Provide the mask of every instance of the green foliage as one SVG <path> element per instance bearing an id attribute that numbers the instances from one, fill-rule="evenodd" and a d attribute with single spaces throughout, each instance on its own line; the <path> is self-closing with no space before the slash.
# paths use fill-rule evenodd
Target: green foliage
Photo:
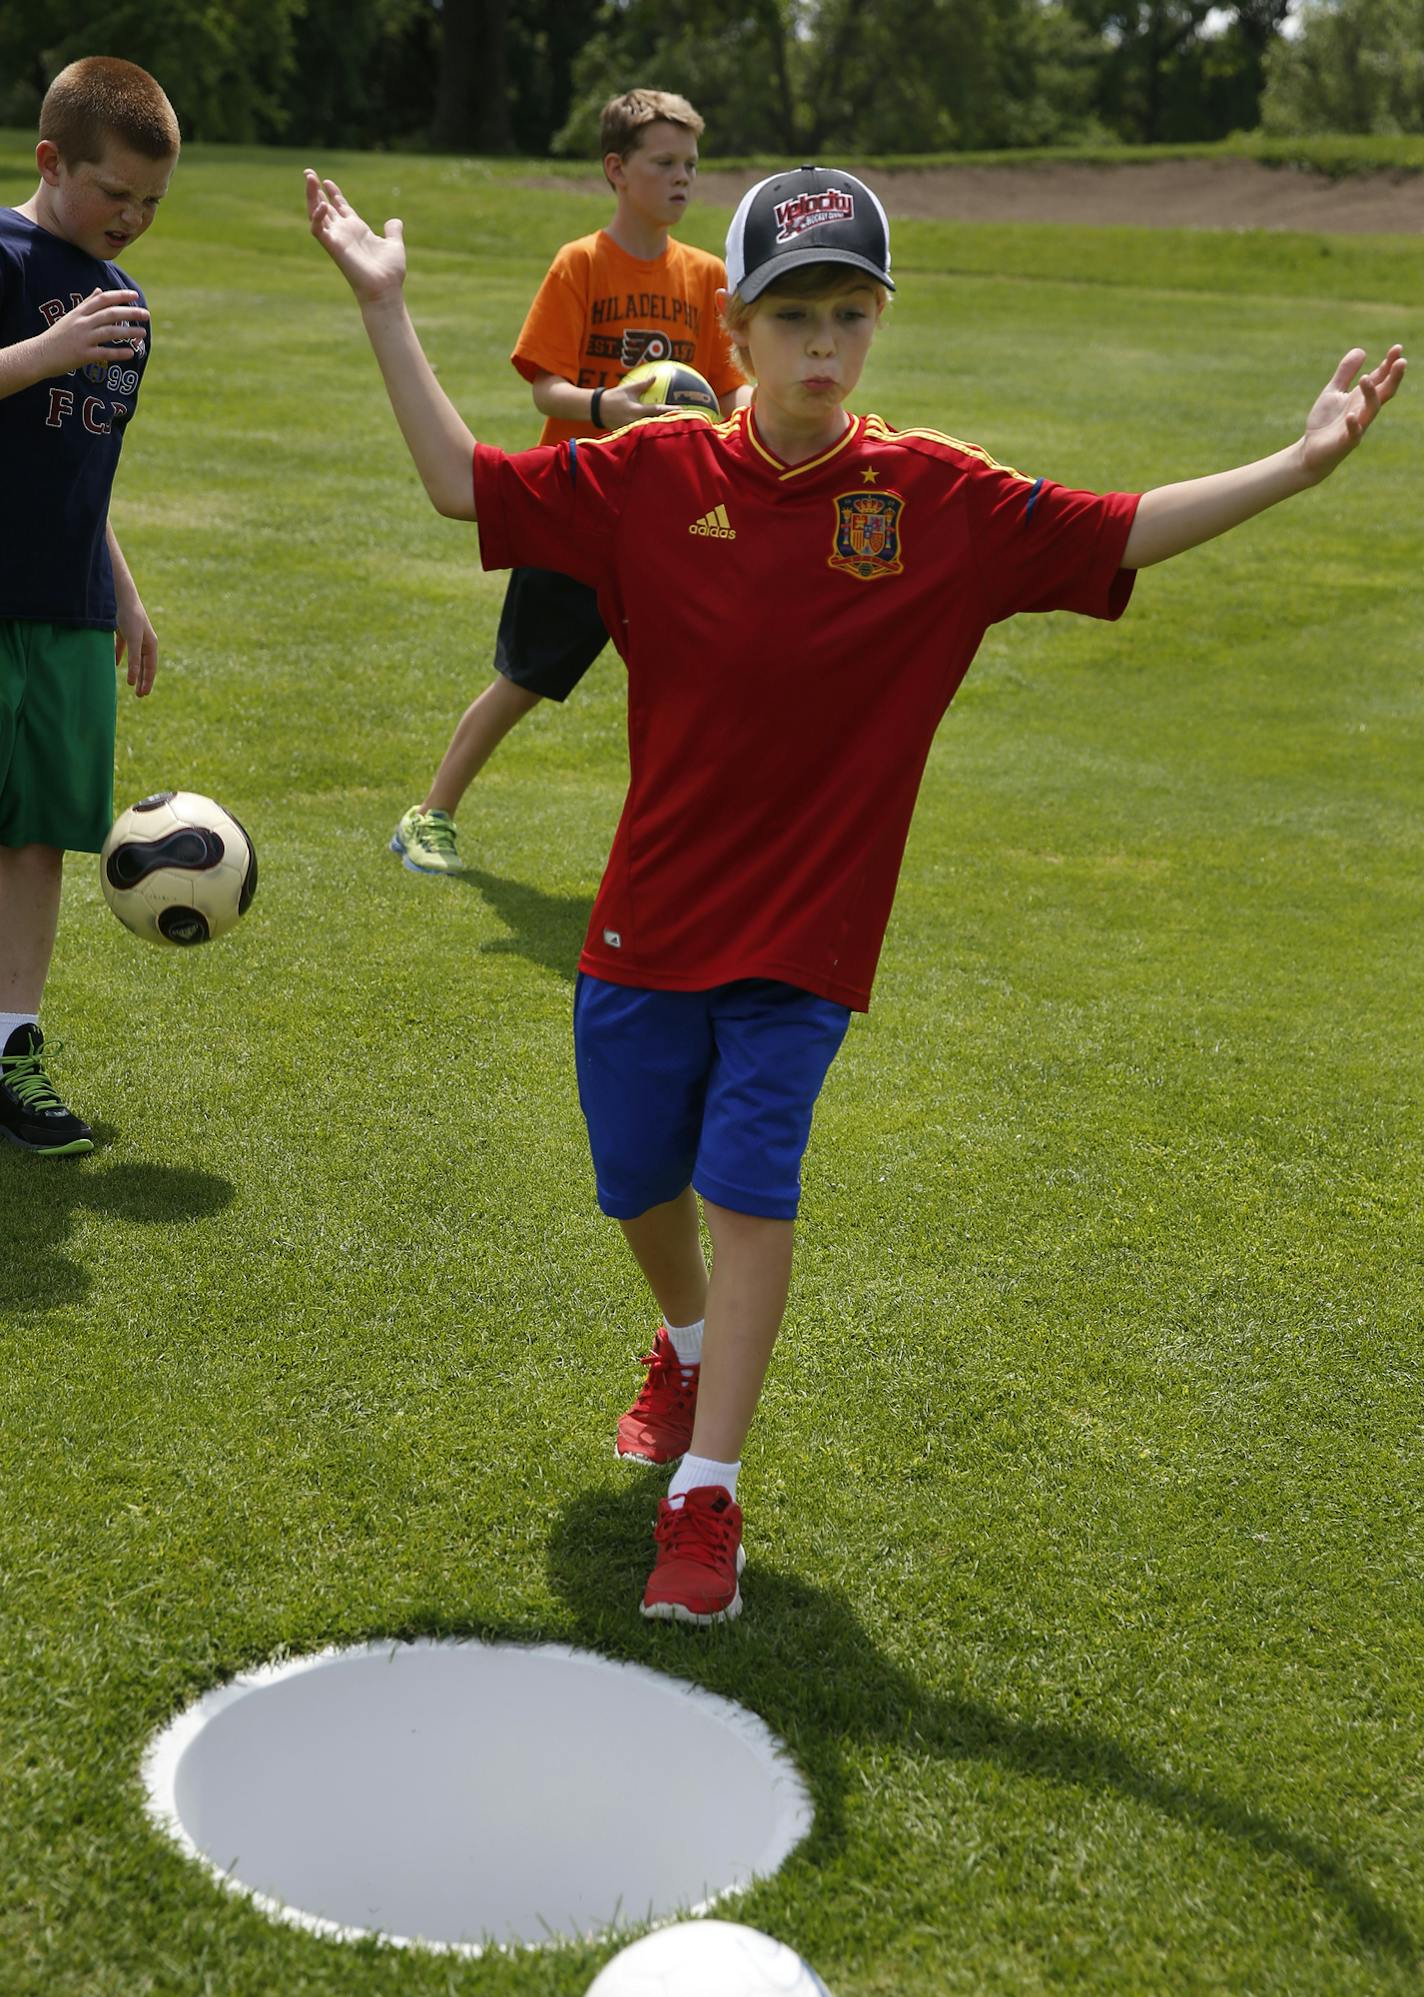
<path id="1" fill-rule="evenodd" d="M 1263 60 L 1288 11 L 1289 0 L 1239 0 L 1224 9 L 1210 0 L 1065 0 L 1077 20 L 1096 37 L 1095 107 L 1107 127 L 1122 137 L 1152 143 L 1175 139 L 1211 139 L 1254 125 L 1264 77 Z"/>
<path id="2" fill-rule="evenodd" d="M 379 146 L 437 145 L 442 151 L 546 153 L 589 159 L 596 150 L 598 112 L 608 96 L 643 82 L 685 92 L 708 118 L 710 147 L 721 154 L 918 153 L 1128 140 L 1210 140 L 1255 126 L 1269 56 L 1273 132 L 1424 130 L 1424 0 L 1307 0 L 1301 40 L 1281 41 L 1282 0 L 911 0 L 591 0 L 197 0 L 121 0 L 102 10 L 91 0 L 12 0 L 0 13 L 0 122 L 31 125 L 44 87 L 61 64 L 79 54 L 111 49 L 147 66 L 168 86 L 188 136 L 202 140 Z"/>
<path id="3" fill-rule="evenodd" d="M 599 110 L 609 97 L 640 85 L 682 92 L 709 122 L 709 148 L 734 154 L 768 147 L 795 150 L 801 139 L 800 71 L 807 58 L 808 43 L 798 32 L 802 10 L 798 0 L 748 0 L 748 4 L 721 9 L 708 0 L 628 0 L 628 4 L 601 7 L 596 28 L 574 62 L 572 104 L 565 124 L 554 140 L 553 151 L 586 159 L 597 155 Z"/>
<path id="4" fill-rule="evenodd" d="M 838 81 L 839 126 L 834 141 L 882 151 L 1040 145 L 1100 135 L 1092 113 L 1097 46 L 1063 6 L 1030 0 L 928 0 L 916 8 L 856 9 L 853 17 L 861 24 L 858 60 Z"/>
<path id="5" fill-rule="evenodd" d="M 0 14 L 0 124 L 32 125 L 45 87 L 63 63 L 88 52 L 118 52 L 150 69 L 167 87 L 188 138 L 229 143 L 281 138 L 300 145 L 406 145 L 430 141 L 441 87 L 457 110 L 485 89 L 492 61 L 500 69 L 504 138 L 528 153 L 542 153 L 567 115 L 573 58 L 592 25 L 599 0 L 533 0 L 513 11 L 493 0 L 244 0 L 241 6 L 220 0 L 125 0 L 117 8 L 99 9 L 89 0 L 14 0 Z"/>
<path id="6" fill-rule="evenodd" d="M 508 26 L 512 133 L 516 149 L 527 156 L 546 153 L 570 114 L 573 67 L 581 47 L 594 30 L 601 0 L 527 0 L 510 14 Z"/>
<path id="7" fill-rule="evenodd" d="M 205 0 L 166 0 L 151 6 L 128 0 L 101 9 L 81 0 L 15 0 L 0 16 L 0 105 L 0 121 L 33 126 L 45 87 L 63 65 L 81 55 L 116 52 L 152 71 L 174 102 L 186 139 L 247 142 L 291 136 L 303 142 L 371 144 L 411 135 L 429 124 L 437 19 L 427 0 L 244 0 L 242 7 L 205 4 Z"/>
<path id="8" fill-rule="evenodd" d="M 431 83 L 439 58 L 439 20 L 428 0 L 296 0 L 293 63 L 273 134 L 298 143 L 366 147 L 424 137 L 431 120 Z M 214 137 L 241 138 L 241 133 L 220 132 Z"/>
<path id="9" fill-rule="evenodd" d="M 304 0 L 244 0 L 242 7 L 208 4 L 208 0 L 165 0 L 158 6 L 143 0 L 116 0 L 99 7 L 90 0 L 11 0 L 0 14 L 0 74 L 13 80 L 0 103 L 5 117 L 32 123 L 45 87 L 62 66 L 86 54 L 120 54 L 153 72 L 170 96 L 186 137 L 249 141 L 279 135 L 287 125 L 287 92 L 295 74 L 295 25 Z"/>
<path id="10" fill-rule="evenodd" d="M 1268 56 L 1268 85 L 1262 104 L 1262 126 L 1270 134 L 1333 132 L 1384 134 L 1424 134 L 1424 0 L 1305 0 L 1294 39 L 1279 41 Z"/>
<path id="11" fill-rule="evenodd" d="M 729 9 L 705 0 L 633 0 L 603 8 L 599 27 L 575 65 L 575 105 L 555 145 L 560 152 L 586 155 L 596 142 L 598 108 L 610 94 L 649 79 L 687 94 L 706 118 L 717 152 L 776 151 L 786 158 L 836 148 L 899 152 L 958 147 L 1048 143 L 1097 133 L 1089 112 L 1096 50 L 1091 39 L 1061 6 L 1036 0 L 898 0 L 871 9 L 852 0 L 757 0 Z"/>
<path id="12" fill-rule="evenodd" d="M 1049 144 L 1117 135 L 1144 140 L 1212 138 L 1255 124 L 1265 51 L 1277 34 L 1288 0 L 1240 0 L 1224 10 L 1209 0 L 888 0 L 873 8 L 848 0 L 756 0 L 728 10 L 707 0 L 609 0 L 575 70 L 575 107 L 556 145 L 563 152 L 586 153 L 599 105 L 610 92 L 652 75 L 690 95 L 707 118 L 718 151 L 775 151 L 787 156 L 836 147 L 892 153 Z"/>

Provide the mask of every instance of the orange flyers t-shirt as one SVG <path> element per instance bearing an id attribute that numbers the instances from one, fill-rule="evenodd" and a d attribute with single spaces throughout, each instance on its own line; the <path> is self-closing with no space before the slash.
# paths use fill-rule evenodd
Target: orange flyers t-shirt
<path id="1" fill-rule="evenodd" d="M 546 371 L 582 388 L 615 387 L 627 371 L 643 362 L 674 359 L 698 370 L 720 398 L 742 387 L 744 379 L 733 359 L 716 311 L 715 293 L 726 286 L 725 265 L 710 253 L 670 240 L 661 258 L 641 260 L 624 251 L 605 230 L 566 244 L 557 254 L 531 306 L 511 359 L 516 369 L 528 382 Z M 539 443 L 550 444 L 601 434 L 591 426 L 546 419 Z"/>

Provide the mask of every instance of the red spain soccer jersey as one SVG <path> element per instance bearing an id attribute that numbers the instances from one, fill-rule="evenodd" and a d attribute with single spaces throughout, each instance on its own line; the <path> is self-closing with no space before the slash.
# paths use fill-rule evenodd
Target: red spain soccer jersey
<path id="1" fill-rule="evenodd" d="M 989 624 L 1021 611 L 1067 609 L 1112 619 L 1124 610 L 1135 578 L 1120 565 L 1138 497 L 1073 491 L 998 465 L 983 451 L 927 430 L 894 431 L 876 416 L 854 418 L 840 442 L 819 458 L 791 468 L 767 451 L 747 410 L 721 423 L 693 411 L 633 426 L 612 436 L 511 455 L 477 445 L 473 478 L 484 567 L 553 567 L 590 584 L 628 670 L 631 783 L 580 961 L 584 971 L 619 984 L 692 991 L 751 976 L 781 980 L 865 1010 L 918 789 L 934 732 Z"/>

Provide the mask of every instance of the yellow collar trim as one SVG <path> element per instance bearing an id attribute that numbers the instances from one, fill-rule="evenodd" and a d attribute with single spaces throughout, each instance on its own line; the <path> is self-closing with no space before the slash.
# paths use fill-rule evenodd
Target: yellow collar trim
<path id="1" fill-rule="evenodd" d="M 844 433 L 834 445 L 817 457 L 797 465 L 788 467 L 765 447 L 757 434 L 753 410 L 749 409 L 747 413 L 746 433 L 749 441 L 760 457 L 777 472 L 782 482 L 815 470 L 840 454 L 862 433 L 862 419 L 852 416 Z"/>
<path id="2" fill-rule="evenodd" d="M 665 424 L 692 421 L 719 429 L 724 429 L 729 419 L 715 418 L 708 411 L 694 407 L 670 411 L 662 416 L 640 419 L 639 424 L 626 426 L 624 430 L 613 430 L 571 440 L 577 443 L 580 449 L 608 444 L 623 437 L 627 428 L 641 427 L 643 423 Z"/>

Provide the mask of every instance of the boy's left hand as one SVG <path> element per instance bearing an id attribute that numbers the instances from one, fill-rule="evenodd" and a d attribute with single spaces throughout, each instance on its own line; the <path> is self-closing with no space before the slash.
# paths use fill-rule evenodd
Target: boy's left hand
<path id="1" fill-rule="evenodd" d="M 158 644 L 157 635 L 141 603 L 119 608 L 115 638 L 115 666 L 123 665 L 127 653 L 128 664 L 127 681 L 140 699 L 151 691 L 158 663 Z"/>
<path id="2" fill-rule="evenodd" d="M 395 217 L 386 222 L 383 234 L 378 235 L 351 206 L 334 180 L 321 180 L 312 169 L 305 169 L 304 178 L 310 230 L 339 267 L 362 304 L 373 304 L 401 293 L 406 266 L 402 221 Z"/>
<path id="3" fill-rule="evenodd" d="M 1374 370 L 1362 374 L 1352 389 L 1351 382 L 1367 357 L 1364 349 L 1355 348 L 1346 353 L 1309 414 L 1300 447 L 1302 468 L 1314 483 L 1324 478 L 1354 449 L 1384 403 L 1393 398 L 1404 376 L 1406 363 L 1401 346 L 1394 345 Z"/>

